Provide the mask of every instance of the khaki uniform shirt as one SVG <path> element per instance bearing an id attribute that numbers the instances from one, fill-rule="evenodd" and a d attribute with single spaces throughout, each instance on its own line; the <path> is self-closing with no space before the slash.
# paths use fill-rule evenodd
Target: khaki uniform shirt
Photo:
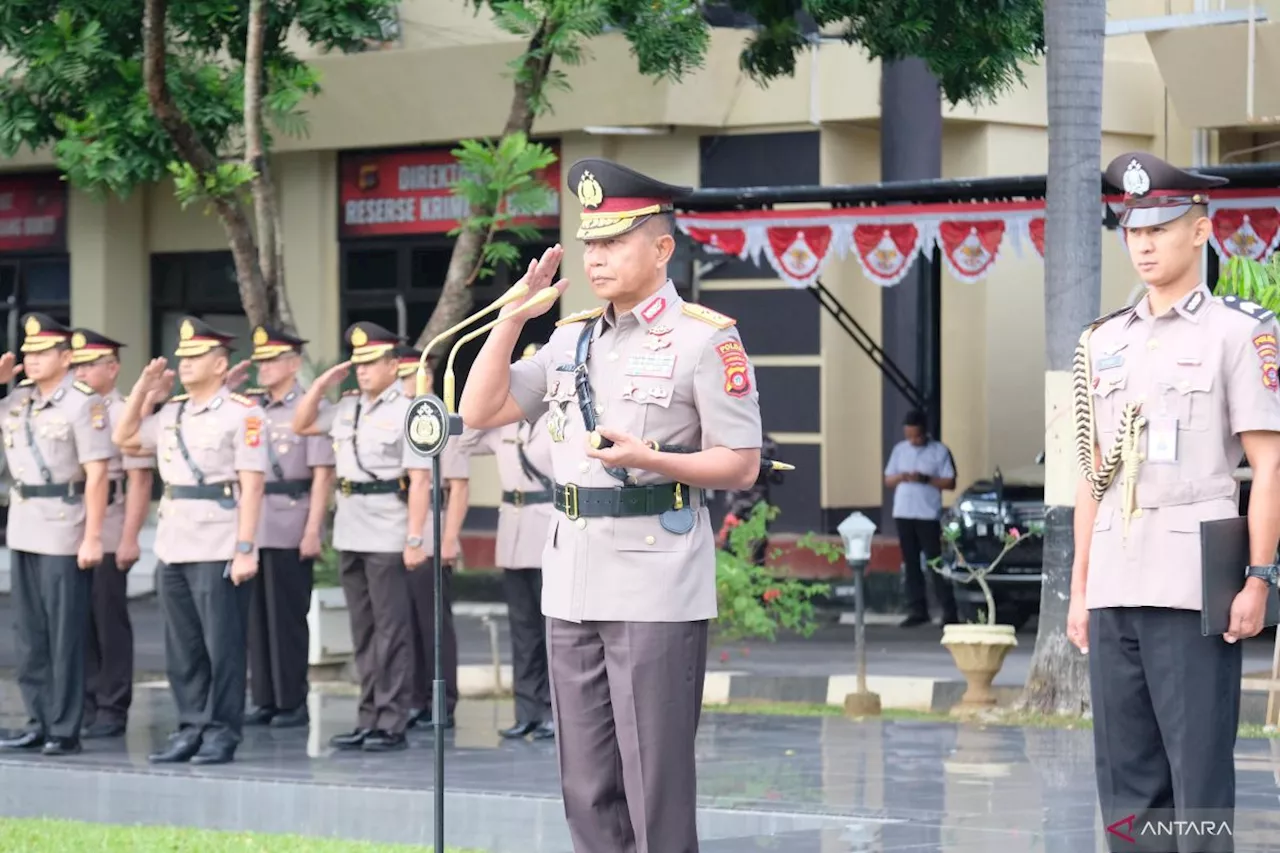
<path id="1" fill-rule="evenodd" d="M 42 485 L 46 483 L 41 464 L 49 472 L 49 482 L 61 484 L 84 480 L 83 464 L 110 459 L 114 451 L 103 398 L 68 375 L 49 398 L 43 397 L 34 383 L 23 382 L 0 403 L 5 413 L 3 428 L 6 461 L 15 483 Z M 20 498 L 14 489 L 8 514 L 7 545 L 10 549 L 35 554 L 70 556 L 76 554 L 83 539 L 86 514 L 83 496 L 69 503 L 58 497 Z M 27 428 L 28 418 L 34 446 L 28 439 Z"/>
<path id="2" fill-rule="evenodd" d="M 347 392 L 337 405 L 319 413 L 315 427 L 331 436 L 335 454 L 337 479 L 355 482 L 407 479 L 408 469 L 430 470 L 430 460 L 415 453 L 409 445 L 404 432 L 405 417 L 412 400 L 401 391 L 397 381 L 370 402 L 359 392 Z M 339 487 L 332 546 L 339 551 L 362 553 L 401 553 L 406 545 L 409 506 L 396 494 L 344 495 Z"/>
<path id="3" fill-rule="evenodd" d="M 292 420 L 304 389 L 297 385 L 278 401 L 273 401 L 267 392 L 253 395 L 264 409 L 266 422 L 264 445 L 267 457 L 265 483 L 286 480 L 312 480 L 314 467 L 334 467 L 335 462 L 332 442 L 324 436 L 299 436 L 292 430 Z M 257 539 L 258 547 L 295 550 L 300 546 L 310 508 L 310 485 L 298 499 L 285 494 L 265 495 Z M 321 412 L 330 407 L 328 401 L 321 401 Z"/>
<path id="4" fill-rule="evenodd" d="M 619 318 L 609 307 L 593 327 L 588 370 L 600 426 L 623 430 L 638 438 L 698 448 L 758 449 L 762 442 L 761 417 L 754 373 L 732 321 L 685 302 L 670 281 L 659 292 Z M 664 530 L 657 516 L 571 520 L 556 512 L 547 532 L 543 557 L 543 609 L 546 616 L 569 621 L 700 621 L 717 616 L 714 531 L 699 491 L 694 489 L 695 526 L 685 535 Z M 565 413 L 564 441 L 552 442 L 552 475 L 558 483 L 610 489 L 622 485 L 588 454 L 588 435 L 579 409 L 572 369 L 581 321 L 559 326 L 541 350 L 511 366 L 511 393 L 529 421 L 537 421 L 550 406 Z M 642 485 L 670 482 L 665 476 L 632 468 L 627 473 Z"/>
<path id="5" fill-rule="evenodd" d="M 268 467 L 263 441 L 264 411 L 254 400 L 221 388 L 211 399 L 197 405 L 184 394 L 172 398 L 154 414 L 145 418 L 139 431 L 143 451 L 156 454 L 159 474 L 167 486 L 198 486 L 198 478 L 178 446 L 179 428 L 192 462 L 203 474 L 205 484 L 228 484 L 232 494 L 237 494 L 238 472 L 265 472 Z M 224 507 L 212 499 L 176 499 L 165 496 L 160 503 L 154 550 L 157 558 L 167 565 L 232 560 L 238 535 L 238 506 Z"/>
<path id="6" fill-rule="evenodd" d="M 1146 606 L 1201 610 L 1201 569 L 1200 522 L 1238 516 L 1238 491 L 1233 475 L 1243 456 L 1240 433 L 1253 430 L 1280 431 L 1280 404 L 1276 374 L 1278 326 L 1272 317 L 1260 320 L 1223 302 L 1202 285 L 1163 316 L 1153 317 L 1145 297 L 1133 310 L 1104 322 L 1090 337 L 1098 443 L 1104 455 L 1116 440 L 1125 403 L 1138 400 L 1148 422 L 1138 445 L 1144 457 L 1139 469 L 1136 496 L 1140 515 L 1131 519 L 1127 537 L 1124 532 L 1123 504 L 1125 471 L 1123 465 L 1099 506 L 1091 543 L 1085 602 L 1088 608 Z"/>
<path id="7" fill-rule="evenodd" d="M 502 492 L 540 492 L 549 490 L 539 480 L 526 474 L 519 458 L 519 448 L 523 447 L 529 466 L 549 478 L 553 478 L 552 443 L 545 414 L 534 424 L 524 421 L 495 429 L 465 433 L 462 437 L 464 465 L 469 469 L 469 456 L 494 454 Z M 495 555 L 496 566 L 505 569 L 540 569 L 542 562 L 543 550 L 554 511 L 552 503 L 519 505 L 502 501 L 499 510 Z"/>
<path id="8" fill-rule="evenodd" d="M 119 546 L 122 538 L 125 518 L 126 497 L 123 491 L 117 491 L 114 499 L 108 504 L 104 518 L 102 536 L 104 553 L 115 553 Z M 129 456 L 122 453 L 113 445 L 113 452 L 108 464 L 108 476 L 111 481 L 121 483 L 126 479 L 128 471 L 150 469 L 155 467 L 155 456 Z M 125 398 L 114 388 L 104 399 L 107 417 L 107 431 L 109 435 L 114 427 L 114 421 L 120 414 L 125 404 Z"/>

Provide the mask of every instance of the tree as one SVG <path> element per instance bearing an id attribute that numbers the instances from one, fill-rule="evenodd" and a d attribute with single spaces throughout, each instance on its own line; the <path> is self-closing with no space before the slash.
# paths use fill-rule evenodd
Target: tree
<path id="1" fill-rule="evenodd" d="M 1080 331 L 1099 314 L 1101 283 L 1101 225 L 1099 216 L 1102 101 L 1106 0 L 1045 0 L 1045 30 L 1047 45 L 1049 162 L 1047 180 L 1045 253 L 1046 404 L 1051 426 L 1046 441 L 1046 509 L 1043 574 L 1038 636 L 1022 704 L 1041 713 L 1080 714 L 1089 708 L 1089 682 L 1086 661 L 1065 636 L 1074 548 L 1073 534 L 1075 469 L 1072 451 L 1071 384 L 1070 367 Z"/>
<path id="2" fill-rule="evenodd" d="M 73 185 L 101 197 L 111 193 L 124 198 L 136 188 L 171 175 L 183 206 L 202 201 L 215 211 L 226 233 L 235 264 L 243 307 L 251 324 L 270 323 L 293 327 L 285 289 L 277 198 L 266 155 L 272 141 L 266 123 L 292 135 L 306 131 L 301 101 L 319 91 L 318 77 L 286 44 L 291 28 L 300 31 L 310 43 L 328 50 L 355 51 L 380 38 L 396 0 L 172 0 L 7 0 L 0 8 L 0 51 L 14 63 L 0 75 L 0 153 L 9 157 L 24 145 L 35 151 L 51 145 L 56 163 Z"/>

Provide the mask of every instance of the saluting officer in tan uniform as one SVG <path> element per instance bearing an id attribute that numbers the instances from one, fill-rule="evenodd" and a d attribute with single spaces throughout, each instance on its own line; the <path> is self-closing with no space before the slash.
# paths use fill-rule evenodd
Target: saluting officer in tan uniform
<path id="1" fill-rule="evenodd" d="M 565 809 L 577 853 L 686 853 L 697 850 L 694 741 L 700 714 L 709 620 L 717 616 L 714 537 L 703 490 L 747 488 L 760 473 L 761 419 L 753 371 L 732 319 L 684 301 L 666 275 L 675 246 L 672 201 L 688 189 L 662 184 L 609 161 L 593 159 L 576 162 L 567 176 L 584 208 L 578 236 L 585 241 L 585 276 L 607 307 L 564 318 L 544 349 L 511 365 L 524 314 L 492 331 L 471 370 L 460 408 L 465 423 L 481 430 L 548 415 L 556 512 L 545 539 L 542 594 Z M 556 246 L 528 268 L 531 295 L 549 286 L 563 250 Z M 668 444 L 689 448 L 690 454 L 660 450 Z"/>
<path id="2" fill-rule="evenodd" d="M 46 315 L 32 313 L 23 318 L 22 368 L 27 378 L 0 403 L 6 460 L 13 479 L 7 531 L 18 657 L 17 679 L 32 728 L 0 743 L 0 747 L 43 750 L 45 756 L 79 753 L 85 689 L 85 646 L 89 615 L 93 568 L 104 560 L 103 529 L 108 492 L 108 461 L 113 454 L 104 401 L 90 386 L 72 379 L 70 343 L 71 330 Z M 10 382 L 15 371 L 14 355 L 7 353 L 0 357 L 0 382 Z"/>
<path id="3" fill-rule="evenodd" d="M 304 390 L 296 377 L 302 365 L 302 348 L 308 341 L 275 327 L 265 325 L 254 328 L 251 360 L 257 367 L 260 386 L 245 393 L 264 407 L 265 419 L 263 444 L 268 462 L 264 487 L 264 507 L 258 533 L 260 573 L 253 591 L 249 621 L 250 689 L 254 708 L 246 714 L 245 724 L 286 728 L 306 725 L 310 720 L 306 704 L 309 638 L 307 617 L 311 602 L 314 560 L 320 555 L 322 531 L 334 478 L 334 457 L 331 442 L 320 436 L 303 437 L 294 432 L 291 423 Z"/>
<path id="4" fill-rule="evenodd" d="M 445 591 L 442 658 L 446 691 L 446 729 L 455 725 L 454 714 L 458 700 L 457 679 L 458 655 L 452 607 L 452 584 L 453 567 L 460 550 L 460 535 L 468 498 L 465 461 L 461 454 L 459 442 L 449 442 L 442 454 L 442 489 L 446 510 L 442 523 L 442 535 L 447 545 L 442 551 Z M 413 602 L 413 648 L 414 670 L 409 727 L 414 727 L 420 722 L 430 726 L 432 719 L 434 672 L 434 570 L 410 572 L 409 581 Z M 405 395 L 412 399 L 416 394 L 416 373 L 422 351 L 402 343 L 396 350 L 398 373 Z M 421 536 L 423 551 L 427 558 L 426 569 L 430 569 L 435 547 L 433 522 L 429 509 Z M 427 393 L 433 393 L 433 362 L 427 359 L 428 378 Z"/>
<path id="5" fill-rule="evenodd" d="M 87 639 L 84 738 L 117 737 L 125 733 L 132 696 L 134 649 L 127 594 L 127 572 L 140 558 L 139 534 L 150 510 L 155 457 L 124 455 L 116 447 L 108 463 L 109 497 L 102 533 L 104 557 L 93 572 L 91 607 Z M 126 345 L 90 329 L 79 328 L 72 333 L 72 359 L 77 379 L 90 387 L 103 398 L 108 434 L 114 418 L 118 418 L 125 401 L 116 386 L 120 368 L 118 353 Z"/>
<path id="6" fill-rule="evenodd" d="M 469 458 L 481 455 L 494 455 L 502 491 L 496 538 L 495 563 L 503 571 L 512 653 L 515 724 L 499 732 L 505 738 L 551 739 L 555 737 L 547 663 L 545 623 L 541 608 L 542 586 L 542 555 L 553 513 L 552 441 L 547 425 L 548 414 L 544 413 L 535 423 L 524 420 L 491 430 L 466 430 L 461 438 L 448 446 L 458 446 L 468 467 L 462 472 L 469 477 Z M 537 344 L 527 345 L 522 358 L 531 358 L 541 347 Z"/>
<path id="7" fill-rule="evenodd" d="M 263 410 L 255 401 L 224 386 L 232 337 L 191 316 L 181 320 L 178 345 L 179 377 L 187 392 L 170 398 L 157 413 L 142 417 L 169 392 L 174 377 L 163 358 L 152 359 L 139 377 L 114 428 L 115 441 L 127 452 L 137 450 L 156 454 L 159 473 L 165 484 L 155 542 L 158 593 L 165 624 L 166 670 L 177 708 L 180 727 L 166 748 L 150 757 L 156 763 L 221 764 L 231 762 L 242 737 L 246 682 L 246 634 L 252 580 L 258 572 L 258 535 L 266 460 Z"/>
<path id="8" fill-rule="evenodd" d="M 406 748 L 413 675 L 412 599 L 407 573 L 420 569 L 426 560 L 421 535 L 429 500 L 429 460 L 414 453 L 404 437 L 404 420 L 412 399 L 402 392 L 398 377 L 397 336 L 376 324 L 361 321 L 349 327 L 345 335 L 351 347 L 351 359 L 326 371 L 302 397 L 292 424 L 299 435 L 330 435 L 335 446 L 338 493 L 332 545 L 340 552 L 341 577 L 349 611 L 361 686 L 358 725 L 352 732 L 335 736 L 329 743 L 336 748 L 383 752 Z M 319 406 L 326 390 L 341 383 L 354 363 L 359 389 L 345 394 L 337 405 L 322 411 Z"/>
<path id="9" fill-rule="evenodd" d="M 1273 565 L 1280 531 L 1280 400 L 1277 394 L 1277 323 L 1271 312 L 1234 298 L 1216 298 L 1200 278 L 1200 258 L 1212 229 L 1207 214 L 1209 189 L 1226 181 L 1182 171 L 1149 154 L 1138 152 L 1118 156 L 1107 169 L 1107 181 L 1125 191 L 1123 225 L 1129 254 L 1148 291 L 1139 302 L 1094 322 L 1083 341 L 1075 380 L 1082 411 L 1077 445 L 1083 477 L 1077 492 L 1076 545 L 1068 635 L 1089 656 L 1098 787 L 1104 826 L 1136 815 L 1130 834 L 1137 837 L 1148 820 L 1229 820 L 1235 805 L 1234 747 L 1239 719 L 1242 662 L 1240 641 L 1259 632 L 1275 574 Z M 1251 567 L 1240 566 L 1242 590 L 1233 603 L 1228 635 L 1204 637 L 1201 630 L 1201 522 L 1238 515 L 1237 486 L 1233 477 L 1244 451 L 1256 476 L 1249 509 Z M 1190 836 L 1177 840 L 1178 850 L 1231 849 L 1225 834 L 1204 849 Z M 1109 833 L 1116 850 L 1133 848 Z M 1118 468 L 1106 457 L 1119 449 Z"/>

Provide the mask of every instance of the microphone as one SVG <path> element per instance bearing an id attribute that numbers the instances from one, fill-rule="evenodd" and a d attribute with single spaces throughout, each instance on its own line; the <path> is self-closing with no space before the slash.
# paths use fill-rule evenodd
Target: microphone
<path id="1" fill-rule="evenodd" d="M 481 318 L 526 295 L 528 291 L 528 285 L 521 280 L 507 290 L 503 295 L 480 311 L 473 314 L 436 336 L 423 348 L 416 374 L 416 398 L 426 395 L 427 375 L 426 362 L 429 354 L 437 345 Z M 450 404 L 449 411 L 453 414 L 453 408 Z"/>
<path id="2" fill-rule="evenodd" d="M 555 287 L 548 287 L 538 293 L 526 303 L 508 315 L 500 317 L 473 330 L 457 340 L 451 350 L 446 361 L 444 380 L 444 399 L 451 415 L 456 413 L 454 363 L 457 354 L 463 345 L 488 332 L 500 324 L 534 308 L 554 302 L 561 294 Z"/>

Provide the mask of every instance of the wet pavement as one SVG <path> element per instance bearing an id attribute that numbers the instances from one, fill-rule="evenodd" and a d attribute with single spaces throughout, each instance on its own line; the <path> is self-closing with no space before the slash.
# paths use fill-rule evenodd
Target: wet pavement
<path id="1" fill-rule="evenodd" d="M 901 721 L 852 722 L 838 717 L 806 718 L 709 713 L 705 713 L 698 741 L 700 850 L 713 853 L 771 850 L 793 853 L 987 853 L 1082 853 L 1106 849 L 1095 800 L 1090 732 Z M 224 767 L 149 766 L 145 754 L 159 747 L 174 724 L 171 701 L 165 690 L 139 688 L 128 735 L 116 741 L 89 741 L 83 755 L 62 759 L 0 754 L 0 814 L 292 833 L 427 845 L 432 837 L 432 735 L 411 731 L 411 750 L 381 756 L 333 753 L 326 740 L 354 724 L 354 698 L 312 694 L 310 730 L 248 729 L 235 763 Z M 501 741 L 495 730 L 509 722 L 509 702 L 465 701 L 458 706 L 458 728 L 446 734 L 446 838 L 448 843 L 500 853 L 570 853 L 560 800 L 554 745 Z M 1238 744 L 1236 853 L 1280 852 L 1280 741 L 1250 740 Z M 0 726 L 21 726 L 21 706 L 12 683 L 0 683 Z"/>

